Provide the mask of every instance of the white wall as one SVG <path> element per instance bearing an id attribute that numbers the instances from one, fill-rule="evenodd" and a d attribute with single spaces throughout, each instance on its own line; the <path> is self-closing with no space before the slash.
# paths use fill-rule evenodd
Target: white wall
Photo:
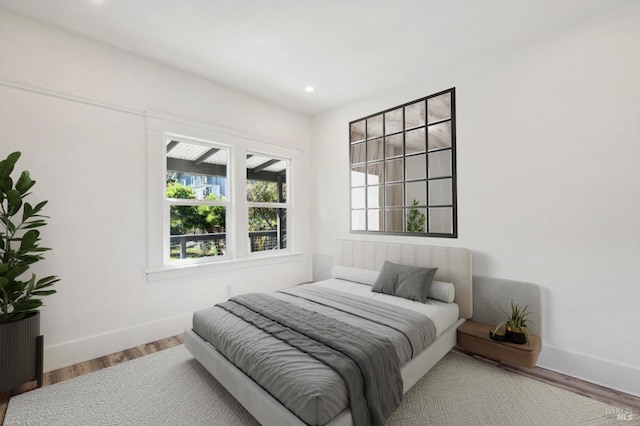
<path id="1" fill-rule="evenodd" d="M 45 212 L 51 217 L 49 226 L 43 229 L 43 244 L 54 248 L 34 270 L 40 275 L 55 274 L 61 277 L 57 294 L 46 299 L 42 314 L 42 331 L 45 336 L 45 369 L 49 370 L 180 333 L 189 326 L 193 311 L 226 299 L 225 285 L 232 284 L 235 293 L 267 290 L 289 286 L 309 279 L 311 275 L 310 255 L 292 257 L 288 262 L 266 265 L 262 263 L 223 268 L 214 273 L 148 283 L 145 271 L 147 255 L 147 136 L 144 109 L 248 133 L 303 151 L 296 167 L 309 169 L 310 119 L 207 81 L 0 9 L 0 157 L 18 149 L 24 154 L 17 167 L 29 170 L 37 182 L 33 198 L 50 200 Z M 296 252 L 309 253 L 309 177 L 304 177 L 295 188 Z"/>
<path id="2" fill-rule="evenodd" d="M 316 116 L 313 121 L 313 152 L 316 192 L 316 254 L 331 254 L 336 237 L 470 247 L 474 254 L 474 274 L 535 282 L 544 287 L 544 348 L 539 365 L 640 395 L 640 337 L 635 326 L 640 320 L 640 89 L 640 6 L 630 2 L 624 7 L 508 51 L 497 52 L 492 56 L 470 59 L 464 66 L 418 81 L 409 81 L 392 91 Z M 456 86 L 457 119 L 459 239 L 447 239 L 349 235 L 348 122 L 358 118 Z"/>

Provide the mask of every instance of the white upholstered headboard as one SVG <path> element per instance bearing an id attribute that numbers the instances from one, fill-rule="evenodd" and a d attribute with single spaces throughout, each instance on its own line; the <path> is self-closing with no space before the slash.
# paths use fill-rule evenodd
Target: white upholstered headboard
<path id="1" fill-rule="evenodd" d="M 334 265 L 338 265 L 380 271 L 385 260 L 396 263 L 414 266 L 438 267 L 434 280 L 454 283 L 455 289 L 455 301 L 460 307 L 460 318 L 471 319 L 473 311 L 472 284 L 472 264 L 471 253 L 468 249 L 447 247 L 377 242 L 346 240 L 337 240 L 334 255 Z"/>

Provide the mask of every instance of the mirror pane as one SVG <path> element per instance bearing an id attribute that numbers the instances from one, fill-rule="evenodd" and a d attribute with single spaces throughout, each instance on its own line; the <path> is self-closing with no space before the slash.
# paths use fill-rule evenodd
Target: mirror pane
<path id="1" fill-rule="evenodd" d="M 425 128 L 423 127 L 405 133 L 406 143 L 406 147 L 405 147 L 407 155 L 414 153 L 423 152 L 426 150 L 426 139 Z"/>
<path id="2" fill-rule="evenodd" d="M 367 139 L 371 139 L 378 138 L 383 136 L 383 115 L 381 114 L 370 118 L 366 120 L 367 124 Z"/>
<path id="3" fill-rule="evenodd" d="M 428 149 L 431 150 L 443 148 L 450 148 L 452 145 L 451 123 L 452 122 L 448 121 L 428 127 Z"/>
<path id="4" fill-rule="evenodd" d="M 442 150 L 444 151 L 439 151 L 428 154 L 428 174 L 429 178 L 441 177 L 448 176 L 452 176 L 452 165 L 451 150 Z"/>
<path id="5" fill-rule="evenodd" d="M 403 136 L 402 133 L 391 136 L 385 138 L 385 154 L 386 158 L 390 158 L 403 155 Z"/>
<path id="6" fill-rule="evenodd" d="M 351 209 L 358 209 L 365 208 L 366 204 L 366 197 L 365 199 L 366 190 L 364 187 L 354 188 L 351 191 Z"/>
<path id="7" fill-rule="evenodd" d="M 386 222 L 385 231 L 401 232 L 405 231 L 404 230 L 404 210 L 400 209 L 387 209 L 386 212 Z"/>
<path id="8" fill-rule="evenodd" d="M 404 177 L 403 170 L 403 161 L 402 157 L 397 159 L 385 161 L 385 173 L 386 171 L 385 178 L 386 182 L 393 182 L 402 181 Z"/>
<path id="9" fill-rule="evenodd" d="M 366 173 L 366 168 L 363 164 L 362 166 L 352 166 L 351 179 L 351 183 L 352 187 L 365 186 L 365 182 L 367 171 Z"/>
<path id="10" fill-rule="evenodd" d="M 366 230 L 366 210 L 352 210 L 352 218 L 351 229 L 355 231 Z"/>
<path id="11" fill-rule="evenodd" d="M 426 154 L 421 154 L 408 157 L 406 157 L 406 180 L 426 179 Z"/>
<path id="12" fill-rule="evenodd" d="M 365 120 L 361 120 L 357 122 L 351 123 L 350 128 L 350 143 L 361 141 L 365 139 Z"/>
<path id="13" fill-rule="evenodd" d="M 385 134 L 388 135 L 394 133 L 401 132 L 403 129 L 403 115 L 402 108 L 395 109 L 397 110 L 390 111 L 384 114 L 385 126 Z"/>
<path id="14" fill-rule="evenodd" d="M 426 189 L 426 181 L 417 181 L 415 182 L 410 182 L 405 184 L 406 196 L 406 206 L 427 206 Z"/>
<path id="15" fill-rule="evenodd" d="M 425 101 L 420 101 L 409 105 L 405 107 L 405 129 L 413 128 L 419 126 L 425 125 Z"/>
<path id="16" fill-rule="evenodd" d="M 367 203 L 367 208 L 377 208 L 381 207 L 384 194 L 384 186 L 371 186 L 367 188 L 367 196 L 368 194 Z"/>
<path id="17" fill-rule="evenodd" d="M 377 209 L 369 209 L 367 212 L 367 219 L 368 217 L 367 226 L 367 231 L 378 231 L 382 230 L 382 214 L 381 210 Z"/>
<path id="18" fill-rule="evenodd" d="M 443 207 L 441 208 L 429 208 L 429 215 L 428 220 L 430 233 L 434 233 L 453 234 L 453 209 L 450 207 Z"/>
<path id="19" fill-rule="evenodd" d="M 388 207 L 403 206 L 404 202 L 404 184 L 396 184 L 392 185 L 386 185 L 386 194 L 385 205 Z"/>
<path id="20" fill-rule="evenodd" d="M 382 137 L 377 139 L 367 141 L 367 161 L 379 161 L 383 159 L 383 141 Z"/>
<path id="21" fill-rule="evenodd" d="M 406 216 L 407 228 L 406 227 L 407 232 L 415 232 L 426 233 L 426 217 L 427 209 L 423 208 L 408 208 L 406 213 L 407 217 Z"/>
<path id="22" fill-rule="evenodd" d="M 427 100 L 428 116 L 428 123 L 430 123 L 442 120 L 451 118 L 451 93 L 449 92 L 438 96 L 431 98 Z"/>
<path id="23" fill-rule="evenodd" d="M 377 163 L 367 164 L 367 185 L 378 185 L 383 183 L 383 165 L 382 161 Z"/>
<path id="24" fill-rule="evenodd" d="M 366 159 L 366 150 L 365 143 L 359 143 L 351 146 L 351 163 L 353 164 L 364 163 Z"/>
<path id="25" fill-rule="evenodd" d="M 452 179 L 441 179 L 430 181 L 428 182 L 429 204 L 430 206 L 439 205 L 451 205 L 453 197 L 452 194 Z"/>

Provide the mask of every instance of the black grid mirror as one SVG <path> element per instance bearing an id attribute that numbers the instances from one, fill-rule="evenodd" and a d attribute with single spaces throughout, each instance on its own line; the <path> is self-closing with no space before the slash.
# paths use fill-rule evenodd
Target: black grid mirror
<path id="1" fill-rule="evenodd" d="M 456 175 L 455 87 L 447 90 L 350 122 L 351 212 L 351 233 L 375 233 L 457 238 Z"/>

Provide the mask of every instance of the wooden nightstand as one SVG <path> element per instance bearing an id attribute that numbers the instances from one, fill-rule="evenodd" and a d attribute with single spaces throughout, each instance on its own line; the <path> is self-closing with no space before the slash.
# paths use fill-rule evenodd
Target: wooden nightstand
<path id="1" fill-rule="evenodd" d="M 500 342 L 490 339 L 489 332 L 495 327 L 489 324 L 485 324 L 467 320 L 457 329 L 457 343 L 460 349 L 464 351 L 480 355 L 493 360 L 508 364 L 530 368 L 534 367 L 540 352 L 540 341 L 539 336 L 529 335 L 529 344 L 515 344 L 508 342 Z"/>

